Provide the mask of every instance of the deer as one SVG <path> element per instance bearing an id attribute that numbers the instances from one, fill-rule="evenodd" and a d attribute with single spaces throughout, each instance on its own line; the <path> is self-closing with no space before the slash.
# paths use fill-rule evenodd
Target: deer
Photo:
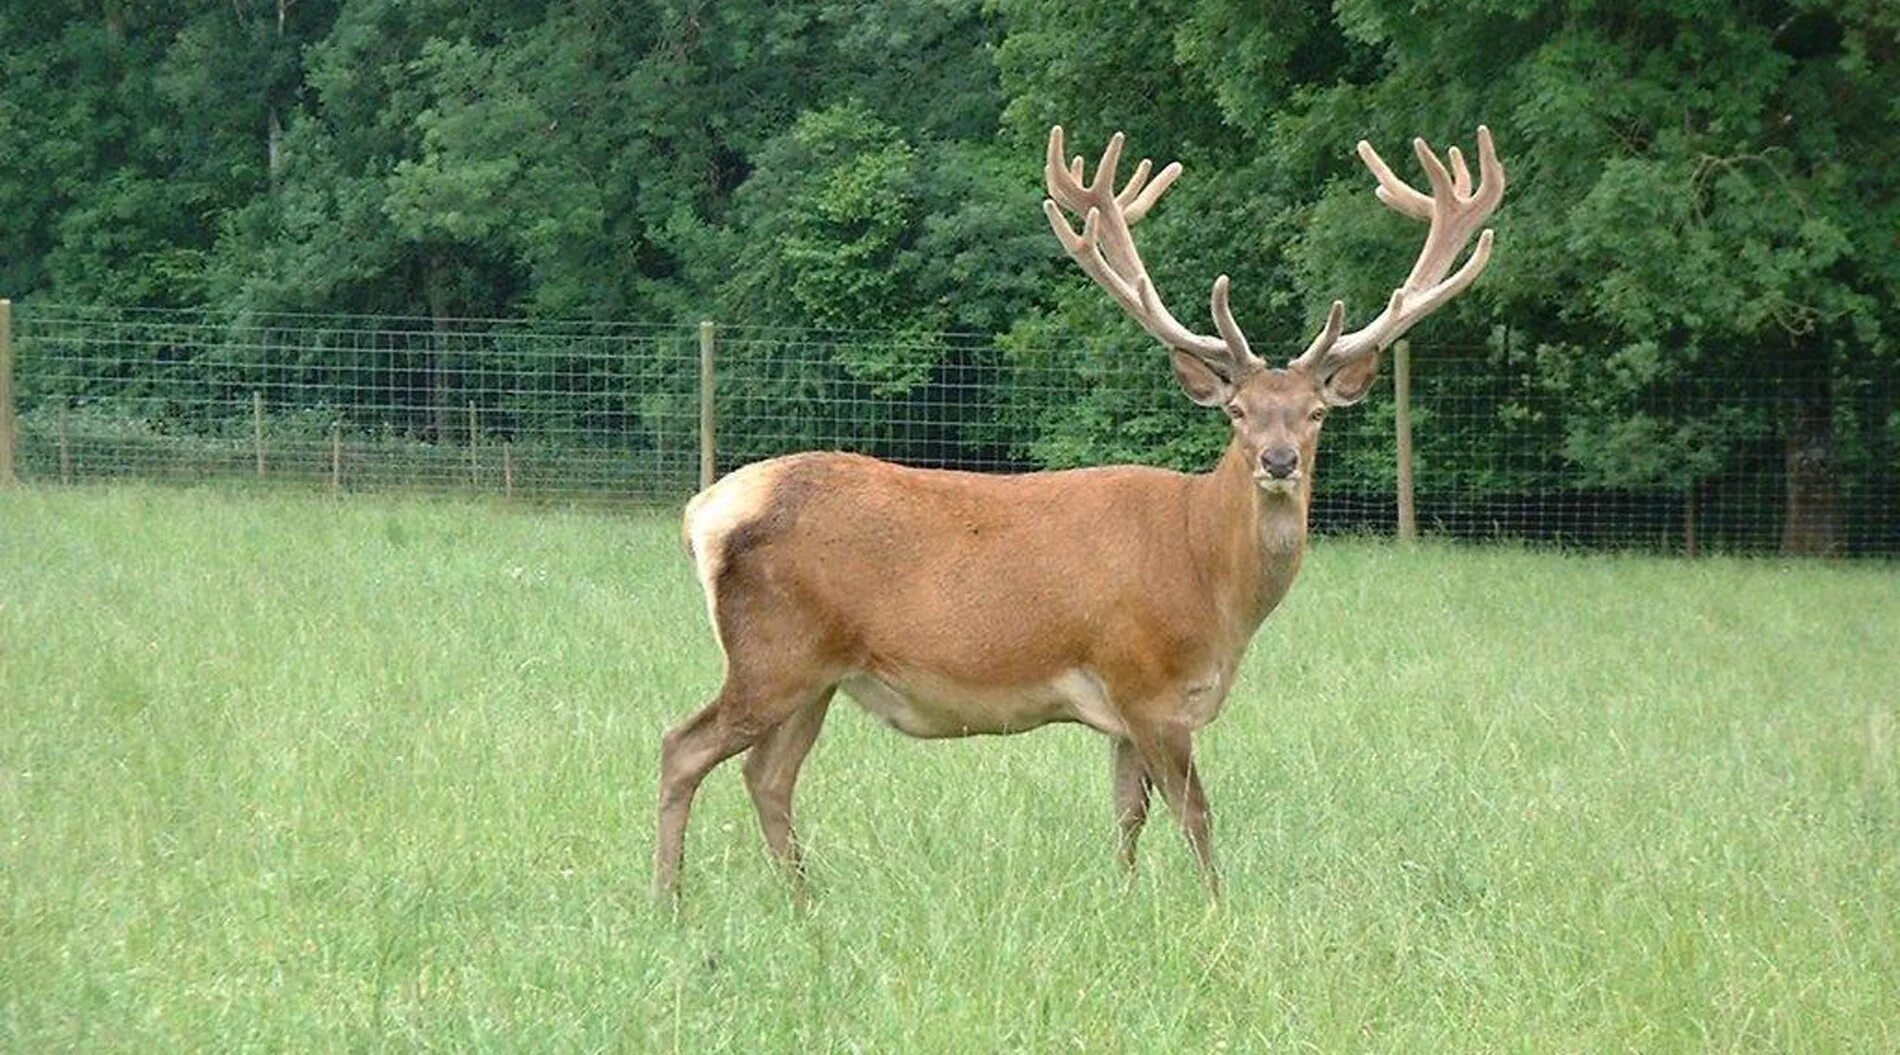
<path id="1" fill-rule="evenodd" d="M 695 793 L 712 768 L 744 751 L 743 777 L 769 852 L 804 897 L 805 871 L 791 811 L 795 783 L 839 689 L 903 734 L 922 739 L 1020 733 L 1052 723 L 1082 723 L 1109 738 L 1118 863 L 1132 876 L 1138 840 L 1156 790 L 1174 816 L 1211 891 L 1219 893 L 1209 807 L 1193 752 L 1193 736 L 1222 712 L 1251 639 L 1290 589 L 1304 561 L 1318 440 L 1328 410 L 1357 404 L 1374 384 L 1384 348 L 1470 286 L 1488 265 L 1505 177 L 1488 128 L 1477 128 L 1478 181 L 1455 146 L 1443 162 L 1422 137 L 1412 143 L 1430 192 L 1399 179 L 1365 140 L 1356 146 L 1386 207 L 1428 226 L 1422 251 L 1381 312 L 1362 328 L 1344 333 L 1345 303 L 1334 300 L 1316 337 L 1282 368 L 1257 357 L 1230 310 L 1228 276 L 1212 283 L 1213 335 L 1190 330 L 1165 307 L 1130 233 L 1184 171 L 1177 161 L 1156 172 L 1145 158 L 1117 189 L 1124 134 L 1113 135 L 1088 180 L 1080 155 L 1065 164 L 1064 130 L 1055 125 L 1047 138 L 1045 213 L 1062 248 L 1138 325 L 1168 350 L 1174 377 L 1193 404 L 1225 411 L 1232 434 L 1216 466 L 1197 475 L 1129 464 L 1009 475 L 908 467 L 848 452 L 803 452 L 752 463 L 717 480 L 685 505 L 682 530 L 726 669 L 715 697 L 661 739 L 655 894 L 679 896 L 684 837 Z M 1475 248 L 1454 273 L 1452 268 L 1479 229 Z"/>

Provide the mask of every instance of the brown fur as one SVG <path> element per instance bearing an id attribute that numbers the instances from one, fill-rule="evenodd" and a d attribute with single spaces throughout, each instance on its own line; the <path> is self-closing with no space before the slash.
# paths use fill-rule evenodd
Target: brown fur
<path id="1" fill-rule="evenodd" d="M 688 510 L 686 534 L 702 564 L 728 674 L 719 696 L 666 738 L 657 880 L 662 890 L 676 887 L 686 813 L 698 782 L 722 759 L 751 748 L 745 774 L 770 848 L 797 875 L 799 853 L 791 831 L 790 790 L 835 691 L 841 687 L 910 735 L 936 737 L 1019 732 L 1052 722 L 1083 720 L 1116 740 L 1116 803 L 1128 862 L 1152 786 L 1173 804 L 1212 882 L 1205 798 L 1192 765 L 1190 734 L 1218 713 L 1255 629 L 1287 592 L 1301 564 L 1323 387 L 1305 374 L 1265 370 L 1241 383 L 1230 402 L 1235 438 L 1213 472 L 1196 475 L 1129 466 L 1005 476 L 909 468 L 846 453 L 806 453 L 761 463 L 703 493 Z M 1265 490 L 1255 479 L 1263 450 L 1290 445 L 1301 451 L 1302 477 L 1291 491 Z"/>

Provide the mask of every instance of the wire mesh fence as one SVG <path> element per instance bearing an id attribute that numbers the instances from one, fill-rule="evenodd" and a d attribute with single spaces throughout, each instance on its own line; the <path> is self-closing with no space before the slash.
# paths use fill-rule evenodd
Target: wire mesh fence
<path id="1" fill-rule="evenodd" d="M 984 334 L 822 332 L 729 324 L 713 328 L 711 414 L 702 409 L 702 328 L 603 322 L 184 312 L 33 304 L 15 309 L 18 474 L 36 482 L 245 479 L 354 492 L 392 490 L 497 494 L 523 500 L 673 505 L 696 490 L 708 425 L 715 473 L 790 450 L 843 448 L 922 466 L 1009 473 L 1125 460 L 1205 469 L 1226 440 L 1225 422 L 1179 397 L 1162 357 L 1142 341 L 1078 335 L 1072 346 L 1029 345 Z M 1892 381 L 1827 382 L 1819 447 L 1798 409 L 1815 406 L 1811 381 L 1767 374 L 1740 385 L 1730 373 L 1685 370 L 1614 413 L 1579 399 L 1573 378 L 1507 333 L 1484 346 L 1416 345 L 1408 394 L 1417 524 L 1426 535 L 1663 550 L 1900 555 L 1899 404 Z M 1314 531 L 1391 533 L 1399 520 L 1397 402 L 1389 369 L 1364 404 L 1333 416 L 1323 437 L 1313 513 Z"/>

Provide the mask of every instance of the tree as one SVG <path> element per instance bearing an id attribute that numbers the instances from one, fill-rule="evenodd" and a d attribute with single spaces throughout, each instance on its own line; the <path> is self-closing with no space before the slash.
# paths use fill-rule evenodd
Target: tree
<path id="1" fill-rule="evenodd" d="M 1361 0 L 1339 7 L 1337 30 L 1347 47 L 1370 48 L 1381 57 L 1376 78 L 1310 87 L 1290 106 L 1252 108 L 1264 140 L 1298 143 L 1361 128 L 1388 143 L 1415 129 L 1448 139 L 1479 118 L 1493 123 L 1514 175 L 1498 261 L 1462 317 L 1477 325 L 1485 306 L 1542 345 L 1537 367 L 1563 383 L 1575 404 L 1564 447 L 1584 479 L 1689 489 L 1722 466 L 1733 469 L 1762 434 L 1779 434 L 1786 451 L 1784 551 L 1832 552 L 1841 538 L 1834 393 L 1858 375 L 1892 368 L 1897 208 L 1893 98 L 1900 97 L 1900 65 L 1893 61 L 1900 18 L 1884 5 L 1654 3 L 1635 10 L 1518 3 L 1447 12 L 1423 21 L 1401 4 Z M 1373 250 L 1343 204 L 1359 187 L 1335 184 L 1319 202 L 1296 268 L 1313 301 L 1349 286 L 1351 268 Z M 1714 375 L 1730 382 L 1695 399 L 1676 398 L 1689 377 Z M 1249 47 L 1241 34 L 1218 39 L 1229 56 Z M 1402 243 L 1400 224 L 1388 222 L 1386 237 Z"/>
<path id="2" fill-rule="evenodd" d="M 1713 4 L 1696 0 L 1602 7 L 1522 1 L 1434 9 L 1427 18 L 1396 0 L 1348 0 L 1328 10 L 1290 3 L 1244 6 L 1207 0 L 1053 15 L 1034 3 L 1016 8 L 1002 57 L 1014 115 L 1068 109 L 1140 124 L 1164 113 L 1170 145 L 1241 143 L 1258 161 L 1233 167 L 1267 205 L 1268 276 L 1296 289 L 1308 326 L 1334 296 L 1371 312 L 1416 250 L 1416 232 L 1400 218 L 1375 215 L 1351 143 L 1362 136 L 1394 149 L 1419 132 L 1440 143 L 1467 139 L 1478 120 L 1492 123 L 1512 174 L 1496 264 L 1471 297 L 1433 327 L 1433 339 L 1492 344 L 1499 367 L 1534 371 L 1572 400 L 1562 431 L 1573 483 L 1693 489 L 1709 473 L 1739 471 L 1764 436 L 1779 436 L 1786 453 L 1784 550 L 1827 553 L 1840 539 L 1839 391 L 1892 364 L 1899 196 L 1893 100 L 1900 97 L 1895 8 L 1877 3 Z M 1695 400 L 1676 398 L 1691 375 L 1729 380 Z M 1857 452 L 1893 451 L 1860 415 Z M 1507 354 L 1499 321 L 1538 354 Z M 1208 259 L 1244 261 L 1236 247 L 1211 247 Z M 1259 295 L 1236 278 L 1236 299 Z"/>
<path id="3" fill-rule="evenodd" d="M 426 431 L 446 436 L 464 371 L 582 369 L 556 357 L 458 348 L 450 319 L 465 316 L 728 322 L 899 333 L 899 339 L 831 341 L 826 355 L 781 363 L 785 393 L 852 384 L 928 404 L 948 429 L 1029 430 L 1013 454 L 1053 465 L 1127 457 L 1197 468 L 1220 446 L 1223 425 L 1176 398 L 1156 348 L 1067 265 L 1036 212 L 1044 135 L 1058 121 L 1091 153 L 1122 128 L 1133 151 L 1190 169 L 1141 234 L 1159 288 L 1184 318 L 1198 318 L 1214 274 L 1232 274 L 1235 312 L 1261 352 L 1280 362 L 1304 345 L 1329 301 L 1344 295 L 1358 320 L 1377 308 L 1417 250 L 1417 229 L 1375 206 L 1352 143 L 1365 136 L 1400 164 L 1410 135 L 1467 142 L 1477 121 L 1493 125 L 1512 178 L 1491 273 L 1419 340 L 1482 350 L 1482 368 L 1460 372 L 1421 354 L 1420 374 L 1449 398 L 1503 408 L 1505 425 L 1421 430 L 1422 468 L 1537 448 L 1548 460 L 1471 479 L 1500 496 L 1555 489 L 1698 497 L 1772 482 L 1781 530 L 1769 540 L 1790 552 L 1831 552 L 1846 544 L 1847 520 L 1900 516 L 1880 483 L 1900 451 L 1890 392 L 1899 281 L 1900 14 L 1885 0 L 1652 0 L 1633 6 L 1506 0 L 1429 7 L 1392 0 L 1050 4 L 1044 0 L 544 1 L 250 0 L 195 8 L 0 1 L 0 293 L 132 306 L 201 305 L 256 319 L 285 310 L 430 317 L 434 333 L 397 353 L 392 386 Z M 1016 384 L 1002 426 L 954 403 L 988 339 L 922 337 L 946 330 L 998 335 L 1023 373 L 1114 378 L 1077 398 Z M 1333 484 L 1383 486 L 1386 422 L 1378 402 L 1329 426 Z M 306 349 L 282 369 L 343 370 L 337 354 Z M 654 399 L 650 362 L 614 382 Z M 1528 390 L 1563 406 L 1551 414 L 1511 400 Z"/>

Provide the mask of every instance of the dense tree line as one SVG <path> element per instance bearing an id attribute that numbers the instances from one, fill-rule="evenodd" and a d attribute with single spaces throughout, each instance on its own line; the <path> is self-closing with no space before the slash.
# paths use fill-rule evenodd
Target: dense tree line
<path id="1" fill-rule="evenodd" d="M 1783 467 L 1786 549 L 1827 551 L 1839 545 L 1844 492 L 1888 488 L 1900 427 L 1893 402 L 1900 277 L 1900 12 L 1889 0 L 1489 0 L 1427 5 L 1389 0 L 1055 4 L 1044 0 L 648 0 L 244 0 L 195 6 L 114 0 L 0 0 L 0 293 L 22 301 L 457 317 L 720 320 L 903 333 L 906 341 L 841 343 L 835 369 L 873 385 L 915 386 L 969 353 L 944 331 L 996 335 L 1019 362 L 1087 374 L 1141 346 L 1110 303 L 1063 261 L 1038 212 L 1043 135 L 1060 121 L 1080 148 L 1125 128 L 1135 149 L 1190 169 L 1143 234 L 1152 269 L 1184 317 L 1219 270 L 1233 273 L 1235 309 L 1259 346 L 1296 350 L 1336 295 L 1365 318 L 1409 265 L 1419 232 L 1375 206 L 1351 146 L 1365 136 L 1398 162 L 1411 135 L 1467 143 L 1479 120 L 1492 125 L 1512 178 L 1491 273 L 1431 329 L 1431 340 L 1482 349 L 1488 367 L 1462 383 L 1556 391 L 1571 410 L 1555 421 L 1527 413 L 1440 440 L 1463 451 L 1533 441 L 1561 454 L 1564 472 L 1593 486 L 1688 493 L 1748 458 Z M 1128 455 L 1194 465 L 1219 441 L 1149 358 L 1139 384 L 1057 404 L 1025 395 L 1011 409 L 1046 463 Z"/>

